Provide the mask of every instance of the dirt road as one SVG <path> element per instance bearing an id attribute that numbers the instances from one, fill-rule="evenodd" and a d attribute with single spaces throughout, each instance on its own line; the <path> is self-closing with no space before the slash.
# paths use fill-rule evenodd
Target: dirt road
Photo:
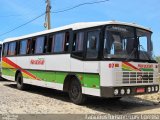
<path id="1" fill-rule="evenodd" d="M 118 101 L 112 101 L 104 99 L 96 98 L 89 98 L 87 103 L 85 105 L 81 106 L 76 105 L 70 102 L 70 101 L 67 94 L 65 93 L 54 90 L 38 87 L 30 86 L 29 90 L 23 91 L 17 90 L 14 82 L 4 81 L 0 80 L 0 114 L 43 114 L 68 114 L 66 113 L 73 114 L 105 114 L 103 113 L 112 114 L 123 114 L 127 113 L 136 114 L 149 114 L 153 113 L 156 114 L 160 114 L 160 93 L 156 94 L 142 96 L 136 97 L 127 97 L 122 99 Z"/>

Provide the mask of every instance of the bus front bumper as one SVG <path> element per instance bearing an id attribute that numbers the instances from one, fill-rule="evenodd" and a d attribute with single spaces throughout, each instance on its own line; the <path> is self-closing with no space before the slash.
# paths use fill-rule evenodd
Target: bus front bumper
<path id="1" fill-rule="evenodd" d="M 101 97 L 109 98 L 114 97 L 121 97 L 133 95 L 139 95 L 148 94 L 157 93 L 159 90 L 159 86 L 157 83 L 156 85 L 152 85 L 138 86 L 126 86 L 122 87 L 124 86 L 116 87 L 103 87 L 99 88 L 101 89 Z"/>

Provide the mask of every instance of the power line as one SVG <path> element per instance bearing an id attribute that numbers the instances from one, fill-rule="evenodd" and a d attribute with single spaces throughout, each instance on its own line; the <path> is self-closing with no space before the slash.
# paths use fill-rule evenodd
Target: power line
<path id="1" fill-rule="evenodd" d="M 51 13 L 57 13 L 64 12 L 77 8 L 81 6 L 92 4 L 100 3 L 110 1 L 108 0 L 104 0 L 100 1 L 92 2 L 88 2 L 80 4 L 79 4 L 70 8 L 69 8 L 62 10 L 54 11 Z M 23 16 L 30 15 L 29 12 L 28 14 L 22 15 L 18 14 L 20 15 L 16 14 L 18 15 L 15 14 L 14 16 L 14 14 L 8 15 L 1 15 L 0 17 L 18 17 Z M 44 0 L 45 2 L 47 1 L 45 0 Z"/>
<path id="2" fill-rule="evenodd" d="M 0 36 L 2 36 L 11 32 L 24 26 L 30 23 L 43 16 L 44 15 L 46 14 L 44 13 L 31 20 L 15 28 L 8 31 L 4 33 L 0 34 Z"/>
<path id="3" fill-rule="evenodd" d="M 60 13 L 72 10 L 73 9 L 86 5 L 96 4 L 101 3 L 103 3 L 108 1 L 110 0 L 102 0 L 100 1 L 96 1 L 83 3 L 77 5 L 70 8 L 68 8 L 63 10 L 55 11 L 50 12 L 52 13 Z"/>
<path id="4" fill-rule="evenodd" d="M 89 2 L 79 4 L 70 8 L 62 10 L 50 12 L 53 13 L 60 13 L 72 10 L 73 9 L 86 5 L 96 4 L 106 2 L 110 0 L 103 0 L 99 1 Z M 0 34 L 0 36 L 2 36 L 6 34 L 10 33 L 15 30 L 20 28 L 32 22 L 46 14 L 47 13 L 44 13 L 31 20 L 19 26 L 8 31 L 4 33 Z M 15 16 L 16 16 L 16 15 L 15 14 Z"/>

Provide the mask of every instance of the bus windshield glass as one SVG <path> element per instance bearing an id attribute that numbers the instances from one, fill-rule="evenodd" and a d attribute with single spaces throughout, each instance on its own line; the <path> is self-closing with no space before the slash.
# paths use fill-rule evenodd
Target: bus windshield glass
<path id="1" fill-rule="evenodd" d="M 106 27 L 105 32 L 104 45 L 104 49 L 103 54 L 104 52 L 104 58 L 123 58 L 126 60 L 134 59 L 145 60 L 152 60 L 152 48 L 153 50 L 151 39 L 151 35 L 152 33 L 146 30 L 141 29 L 133 27 L 128 26 L 116 25 L 110 25 Z"/>

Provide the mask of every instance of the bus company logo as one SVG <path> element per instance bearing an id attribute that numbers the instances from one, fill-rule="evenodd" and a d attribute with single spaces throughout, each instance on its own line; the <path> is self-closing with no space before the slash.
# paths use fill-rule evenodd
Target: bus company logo
<path id="1" fill-rule="evenodd" d="M 140 74 L 137 79 L 139 81 L 141 81 L 143 78 L 142 74 L 141 76 Z"/>
<path id="2" fill-rule="evenodd" d="M 153 68 L 153 65 L 142 64 L 138 64 L 138 68 L 143 68 L 148 69 Z"/>
<path id="3" fill-rule="evenodd" d="M 45 61 L 44 58 L 39 58 L 35 60 L 33 59 L 31 59 L 30 64 L 35 65 L 44 65 Z"/>

